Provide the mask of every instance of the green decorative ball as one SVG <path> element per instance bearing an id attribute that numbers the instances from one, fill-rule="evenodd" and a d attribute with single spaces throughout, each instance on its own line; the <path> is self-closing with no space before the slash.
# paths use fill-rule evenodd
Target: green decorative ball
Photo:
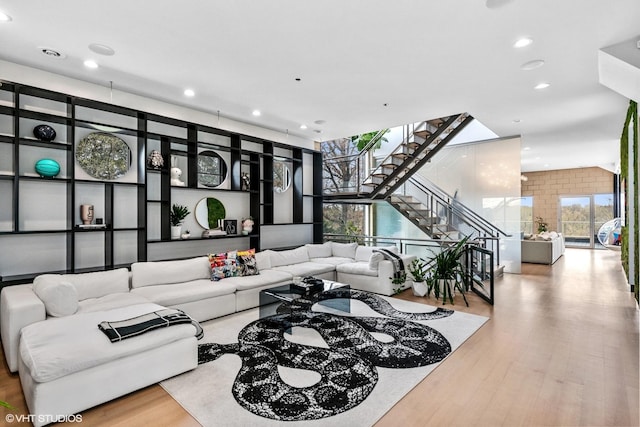
<path id="1" fill-rule="evenodd" d="M 59 163 L 52 159 L 41 159 L 35 163 L 35 171 L 42 177 L 51 178 L 57 176 L 60 172 L 61 169 Z"/>

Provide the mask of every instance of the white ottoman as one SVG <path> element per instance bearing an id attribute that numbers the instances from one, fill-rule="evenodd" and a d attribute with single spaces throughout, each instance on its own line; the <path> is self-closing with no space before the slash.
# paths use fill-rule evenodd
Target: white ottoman
<path id="1" fill-rule="evenodd" d="M 19 374 L 24 394 L 30 413 L 35 416 L 34 425 L 39 426 L 52 422 L 57 415 L 71 415 L 197 367 L 197 351 L 196 328 L 190 324 L 175 325 L 151 331 L 136 337 L 113 343 L 98 329 L 98 324 L 103 321 L 123 320 L 165 308 L 156 304 L 146 303 L 103 311 L 82 313 L 35 323 L 22 329 L 20 341 Z"/>

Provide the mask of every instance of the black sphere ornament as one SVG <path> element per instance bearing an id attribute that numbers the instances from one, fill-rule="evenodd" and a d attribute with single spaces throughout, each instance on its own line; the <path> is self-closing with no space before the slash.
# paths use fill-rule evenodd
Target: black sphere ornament
<path id="1" fill-rule="evenodd" d="M 42 124 L 37 126 L 33 128 L 33 133 L 36 138 L 43 141 L 49 142 L 54 140 L 56 136 L 56 131 L 50 125 Z"/>

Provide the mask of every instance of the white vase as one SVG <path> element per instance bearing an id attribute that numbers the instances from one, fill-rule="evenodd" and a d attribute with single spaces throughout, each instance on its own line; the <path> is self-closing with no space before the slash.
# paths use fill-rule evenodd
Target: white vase
<path id="1" fill-rule="evenodd" d="M 418 281 L 420 282 L 413 281 L 412 287 L 413 291 L 413 295 L 423 297 L 427 294 L 428 290 L 428 287 L 425 281 Z"/>
<path id="2" fill-rule="evenodd" d="M 454 287 L 455 282 L 451 279 L 438 279 L 438 283 L 440 295 L 441 298 L 442 296 L 446 285 L 447 289 L 448 287 L 447 297 L 455 295 L 455 285 Z"/>
<path id="3" fill-rule="evenodd" d="M 181 237 L 181 225 L 177 225 L 179 226 L 171 226 L 171 239 L 180 239 Z"/>

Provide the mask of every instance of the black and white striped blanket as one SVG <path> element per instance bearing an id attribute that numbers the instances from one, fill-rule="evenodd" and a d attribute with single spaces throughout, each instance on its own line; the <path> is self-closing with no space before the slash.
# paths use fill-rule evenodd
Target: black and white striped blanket
<path id="1" fill-rule="evenodd" d="M 111 342 L 116 342 L 137 336 L 156 329 L 181 324 L 193 324 L 196 328 L 196 335 L 197 339 L 203 338 L 203 331 L 198 322 L 194 320 L 182 311 L 177 309 L 165 309 L 120 321 L 103 321 L 97 327 L 109 338 Z"/>
<path id="2" fill-rule="evenodd" d="M 374 252 L 382 253 L 384 257 L 392 262 L 394 270 L 394 274 L 393 278 L 396 279 L 396 278 L 400 279 L 406 276 L 404 263 L 401 257 L 393 252 L 387 249 L 381 248 L 377 248 L 379 249 L 374 249 Z"/>

